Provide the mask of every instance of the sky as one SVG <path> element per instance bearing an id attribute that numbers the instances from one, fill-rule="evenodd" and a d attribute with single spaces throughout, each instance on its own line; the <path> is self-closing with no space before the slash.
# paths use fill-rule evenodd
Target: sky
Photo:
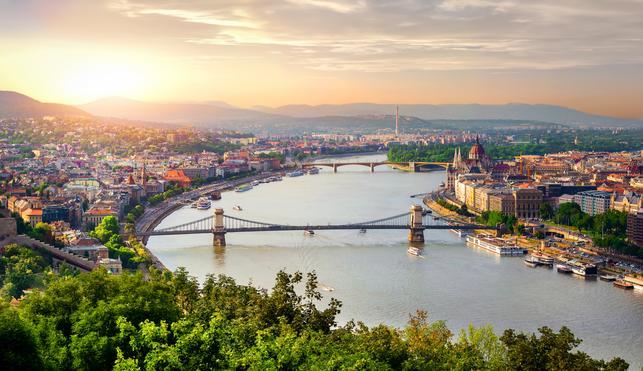
<path id="1" fill-rule="evenodd" d="M 593 113 L 629 118 L 643 117 L 643 0 L 281 0 L 0 0 L 0 90 L 14 90 L 43 101 L 78 104 L 109 96 L 121 96 L 148 101 L 196 102 L 218 100 L 242 107 L 363 102 L 384 103 L 465 103 L 498 104 L 514 102 L 557 104 Z"/>

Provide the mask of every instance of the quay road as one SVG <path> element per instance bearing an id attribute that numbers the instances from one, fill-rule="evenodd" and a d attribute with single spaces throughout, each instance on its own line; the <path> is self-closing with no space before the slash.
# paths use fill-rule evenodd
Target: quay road
<path id="1" fill-rule="evenodd" d="M 206 185 L 180 194 L 153 206 L 146 206 L 144 213 L 136 222 L 136 232 L 147 232 L 151 231 L 168 215 L 191 201 L 215 191 L 222 191 L 231 189 L 242 184 L 271 177 L 282 173 L 282 171 L 277 171 L 273 172 L 267 172 L 229 181 L 221 181 Z M 154 263 L 158 268 L 165 269 L 164 265 L 145 247 L 148 253 L 152 258 Z M 142 240 L 144 246 L 146 245 L 148 237 L 146 235 Z"/>

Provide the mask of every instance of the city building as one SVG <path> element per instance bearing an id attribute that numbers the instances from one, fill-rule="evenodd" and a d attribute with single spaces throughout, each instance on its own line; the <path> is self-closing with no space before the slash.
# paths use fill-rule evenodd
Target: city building
<path id="1" fill-rule="evenodd" d="M 632 244 L 638 247 L 643 247 L 643 210 L 639 210 L 636 214 L 628 214 L 627 225 L 627 230 L 626 230 L 628 241 Z"/>
<path id="2" fill-rule="evenodd" d="M 542 192 L 534 188 L 518 188 L 513 190 L 513 196 L 515 204 L 515 217 L 528 219 L 533 218 L 538 218 L 540 207 L 543 201 L 543 196 Z"/>
<path id="3" fill-rule="evenodd" d="M 593 191 L 586 191 L 577 193 L 574 197 L 574 202 L 580 205 L 582 211 L 592 216 L 606 212 L 610 208 L 611 198 L 611 193 L 595 190 Z"/>

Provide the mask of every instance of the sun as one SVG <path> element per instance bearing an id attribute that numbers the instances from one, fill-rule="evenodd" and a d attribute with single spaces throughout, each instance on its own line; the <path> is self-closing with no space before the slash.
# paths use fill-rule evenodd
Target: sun
<path id="1" fill-rule="evenodd" d="M 135 95 L 146 87 L 147 74 L 143 69 L 133 65 L 103 62 L 85 64 L 78 66 L 71 71 L 67 71 L 66 75 L 62 77 L 62 83 L 65 95 L 73 97 L 79 100 L 90 100 L 110 96 L 130 96 Z"/>

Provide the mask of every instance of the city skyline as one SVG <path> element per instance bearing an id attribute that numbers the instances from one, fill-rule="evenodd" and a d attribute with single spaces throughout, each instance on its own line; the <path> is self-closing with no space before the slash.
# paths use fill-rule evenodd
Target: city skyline
<path id="1" fill-rule="evenodd" d="M 630 118 L 643 118 L 643 10 L 641 1 L 600 2 L 592 1 L 539 2 L 470 0 L 408 1 L 398 4 L 374 1 L 309 0 L 226 2 L 178 1 L 111 1 L 84 2 L 72 0 L 53 2 L 3 0 L 0 20 L 5 26 L 0 41 L 0 88 L 24 93 L 42 101 L 79 104 L 108 96 L 122 96 L 139 100 L 175 102 L 221 100 L 237 106 L 303 104 L 339 104 L 352 102 L 450 104 L 468 103 L 499 104 L 514 102 L 561 105 L 590 113 Z"/>

